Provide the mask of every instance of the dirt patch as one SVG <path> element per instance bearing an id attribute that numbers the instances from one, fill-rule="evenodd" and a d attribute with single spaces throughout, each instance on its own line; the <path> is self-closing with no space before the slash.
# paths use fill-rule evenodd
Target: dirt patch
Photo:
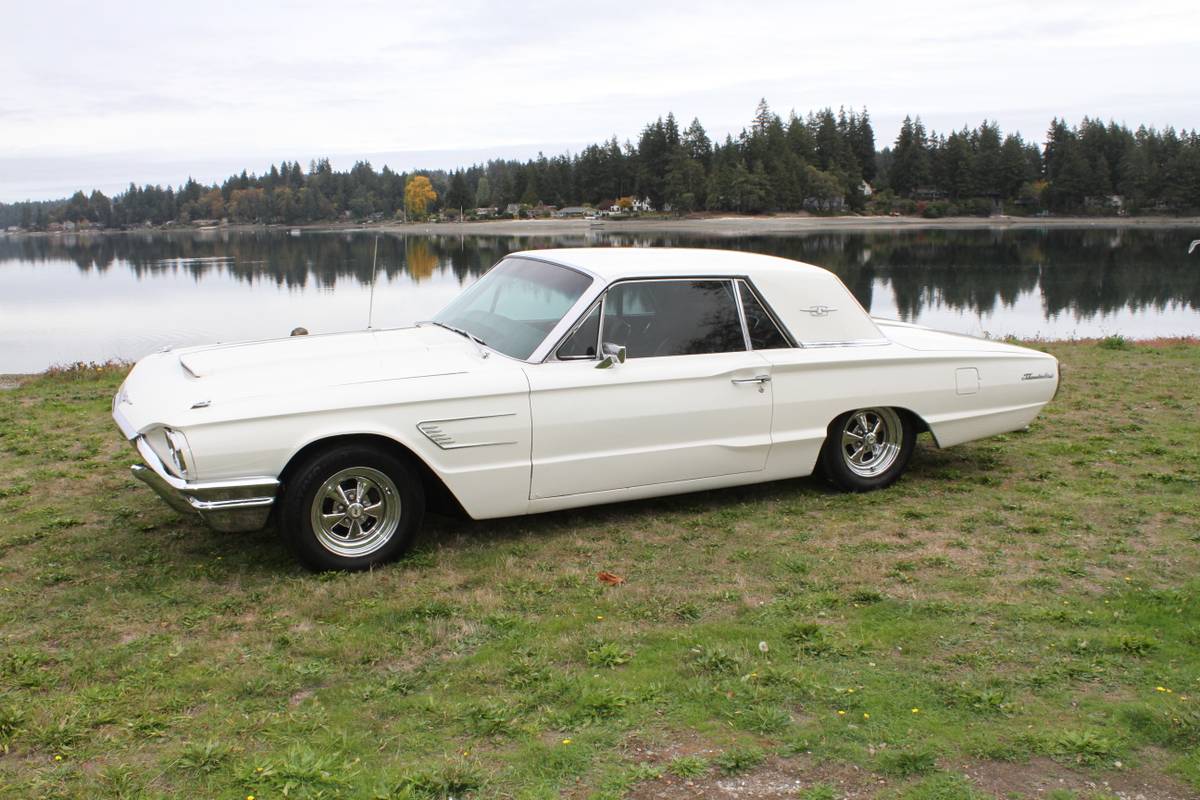
<path id="1" fill-rule="evenodd" d="M 621 748 L 623 755 L 629 760 L 639 763 L 643 762 L 658 765 L 664 765 L 677 758 L 688 756 L 698 756 L 710 758 L 720 753 L 720 749 L 713 746 L 694 732 L 685 730 L 674 734 L 670 740 L 665 742 L 648 741 L 638 736 L 630 736 Z"/>
<path id="2" fill-rule="evenodd" d="M 1016 763 L 992 761 L 971 763 L 959 766 L 959 770 L 981 790 L 998 798 L 1015 797 L 1039 797 L 1055 790 L 1063 790 L 1084 796 L 1095 794 L 1113 795 L 1121 800 L 1196 800 L 1196 792 L 1178 781 L 1166 775 L 1156 759 L 1148 756 L 1147 762 L 1135 770 L 1121 771 L 1107 770 L 1103 776 L 1093 776 L 1079 772 L 1046 758 L 1035 758 L 1026 763 Z"/>
<path id="3" fill-rule="evenodd" d="M 841 764 L 817 764 L 806 758 L 772 759 L 760 767 L 739 776 L 723 776 L 714 772 L 702 777 L 682 778 L 667 774 L 660 778 L 637 785 L 626 797 L 636 800 L 682 800 L 686 798 L 700 798 L 704 800 L 772 800 L 776 798 L 795 798 L 799 792 L 816 785 L 826 785 L 833 789 L 837 797 L 847 800 L 862 800 L 873 797 L 888 786 L 887 781 L 853 765 Z M 691 754 L 684 747 L 675 755 Z"/>

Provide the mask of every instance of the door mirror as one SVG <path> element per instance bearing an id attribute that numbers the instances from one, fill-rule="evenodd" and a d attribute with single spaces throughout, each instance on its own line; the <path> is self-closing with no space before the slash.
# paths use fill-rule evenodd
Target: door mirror
<path id="1" fill-rule="evenodd" d="M 605 342 L 602 346 L 604 357 L 596 366 L 597 369 L 608 369 L 619 363 L 623 364 L 626 360 L 626 347 L 612 343 Z"/>

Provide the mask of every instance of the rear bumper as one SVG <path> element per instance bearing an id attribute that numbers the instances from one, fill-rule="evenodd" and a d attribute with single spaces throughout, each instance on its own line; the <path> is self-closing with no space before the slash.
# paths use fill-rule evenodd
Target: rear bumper
<path id="1" fill-rule="evenodd" d="M 264 527 L 278 492 L 279 481 L 272 478 L 260 477 L 218 482 L 188 482 L 171 475 L 154 452 L 140 436 L 133 441 L 145 464 L 137 464 L 130 467 L 134 476 L 145 483 L 170 506 L 181 513 L 196 513 L 210 527 L 217 531 L 234 532 L 259 530 Z"/>

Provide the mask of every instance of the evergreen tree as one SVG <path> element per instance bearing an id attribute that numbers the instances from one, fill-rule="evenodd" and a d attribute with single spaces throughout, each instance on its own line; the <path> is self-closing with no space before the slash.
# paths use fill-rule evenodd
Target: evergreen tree
<path id="1" fill-rule="evenodd" d="M 1036 179 L 1037 173 L 1031 173 L 1024 145 L 1019 136 L 1008 134 L 1001 145 L 997 171 L 997 183 L 999 191 L 1005 199 L 1015 200 L 1024 184 Z"/>
<path id="2" fill-rule="evenodd" d="M 452 174 L 448 190 L 445 195 L 445 207 L 457 211 L 471 206 L 472 199 L 469 193 L 463 169 Z"/>
<path id="3" fill-rule="evenodd" d="M 876 150 L 874 134 L 866 108 L 856 117 L 852 112 L 850 117 L 849 140 L 850 149 L 855 158 L 863 179 L 869 183 L 874 181 L 877 173 L 876 164 Z"/>
<path id="4" fill-rule="evenodd" d="M 475 200 L 476 207 L 489 207 L 491 203 L 491 194 L 490 179 L 485 175 L 480 177 L 476 187 Z"/>
<path id="5" fill-rule="evenodd" d="M 425 212 L 444 204 L 456 208 L 514 203 L 607 204 L 635 194 L 680 211 L 700 209 L 756 212 L 805 208 L 821 211 L 864 207 L 863 179 L 907 197 L 927 190 L 961 201 L 980 197 L 1020 202 L 1070 213 L 1109 207 L 1107 197 L 1120 194 L 1127 210 L 1187 213 L 1200 207 L 1197 132 L 1136 128 L 1085 116 L 1077 128 L 1055 117 L 1040 145 L 1003 132 L 992 120 L 942 136 L 925 130 L 920 117 L 906 117 L 892 146 L 877 153 L 868 110 L 824 109 L 801 118 L 793 111 L 783 121 L 763 98 L 741 135 L 714 144 L 697 117 L 682 132 L 672 112 L 644 127 L 635 145 L 615 138 L 585 147 L 577 154 L 539 155 L 527 161 L 498 160 L 453 170 L 428 170 L 420 176 L 429 184 Z M 189 178 L 179 187 L 132 184 L 111 199 L 99 191 L 79 192 L 60 200 L 0 205 L 0 224 L 37 228 L 56 221 L 91 222 L 107 226 L 230 218 L 236 221 L 296 222 L 396 214 L 408 204 L 409 176 L 362 161 L 340 171 L 324 158 L 311 161 L 306 173 L 296 161 L 284 160 L 257 174 L 245 170 L 209 187 Z"/>
<path id="6" fill-rule="evenodd" d="M 684 132 L 681 138 L 681 143 L 688 158 L 699 163 L 706 170 L 710 167 L 712 155 L 712 144 L 706 132 L 698 118 L 694 118 L 690 125 Z"/>
<path id="7" fill-rule="evenodd" d="M 917 189 L 928 184 L 930 177 L 929 153 L 924 128 L 919 117 L 914 120 L 907 116 L 903 122 L 892 152 L 892 163 L 889 173 L 889 181 L 892 189 L 897 195 L 910 196 Z"/>

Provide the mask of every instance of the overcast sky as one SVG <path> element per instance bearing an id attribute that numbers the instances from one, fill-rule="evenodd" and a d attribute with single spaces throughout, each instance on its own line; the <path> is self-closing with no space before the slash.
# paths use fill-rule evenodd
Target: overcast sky
<path id="1" fill-rule="evenodd" d="M 943 132 L 989 118 L 1038 142 L 1055 114 L 1077 122 L 1084 114 L 1133 124 L 1200 128 L 1200 4 L 1194 2 L 963 2 L 618 2 L 336 2 L 2 2 L 0 21 L 0 201 L 62 197 L 79 188 L 114 193 L 133 181 L 179 185 L 190 175 L 206 183 L 242 169 L 259 172 L 273 162 L 329 156 L 339 168 L 368 157 L 377 168 L 450 167 L 495 156 L 518 157 L 558 153 L 615 135 L 635 140 L 644 123 L 672 110 L 683 124 L 698 116 L 714 138 L 746 126 L 761 96 L 779 113 L 843 105 L 869 109 L 880 147 L 892 141 L 905 114 L 921 115 L 929 127 Z"/>

